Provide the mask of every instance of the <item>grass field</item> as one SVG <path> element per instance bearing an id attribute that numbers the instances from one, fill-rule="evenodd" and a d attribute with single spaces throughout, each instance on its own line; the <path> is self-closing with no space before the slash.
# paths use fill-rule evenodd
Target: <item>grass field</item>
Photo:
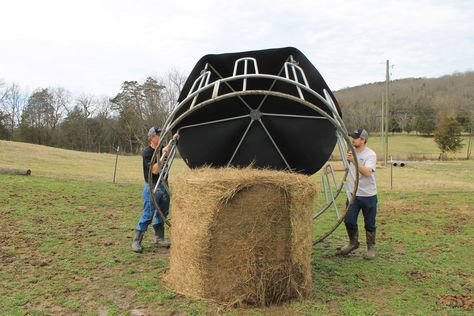
<path id="1" fill-rule="evenodd" d="M 309 299 L 266 308 L 226 308 L 212 302 L 184 297 L 165 287 L 159 278 L 168 268 L 168 252 L 153 246 L 151 233 L 146 235 L 144 243 L 146 250 L 141 256 L 129 250 L 134 228 L 141 211 L 141 163 L 139 157 L 120 156 L 116 184 L 112 184 L 114 155 L 75 152 L 25 144 L 0 141 L 0 166 L 32 168 L 32 177 L 0 175 L 0 315 L 131 315 L 199 315 L 203 314 L 256 315 L 471 315 L 473 309 L 474 271 L 472 261 L 474 238 L 474 161 L 414 162 L 403 168 L 379 168 L 377 173 L 380 205 L 378 215 L 378 258 L 370 263 L 362 259 L 363 249 L 346 258 L 336 257 L 333 250 L 345 241 L 344 230 L 340 228 L 322 243 L 315 246 L 313 254 L 313 296 Z M 315 225 L 315 232 L 328 224 L 335 214 L 329 213 Z M 179 159 L 173 166 L 171 184 L 174 176 L 187 167 Z M 393 171 L 393 189 L 390 189 L 390 171 Z M 318 184 L 320 177 L 317 173 L 313 178 Z M 315 201 L 315 209 L 321 206 Z"/>
<path id="2" fill-rule="evenodd" d="M 389 136 L 389 159 L 391 155 L 396 160 L 437 160 L 439 156 L 440 151 L 433 139 L 433 137 L 426 137 L 411 135 L 396 134 Z M 382 141 L 380 135 L 375 135 L 373 136 L 369 136 L 368 146 L 378 153 L 378 159 L 382 161 Z M 450 159 L 466 159 L 468 143 L 468 137 L 466 135 L 463 139 L 464 146 L 458 153 L 448 155 Z M 335 156 L 340 155 L 336 151 Z"/>

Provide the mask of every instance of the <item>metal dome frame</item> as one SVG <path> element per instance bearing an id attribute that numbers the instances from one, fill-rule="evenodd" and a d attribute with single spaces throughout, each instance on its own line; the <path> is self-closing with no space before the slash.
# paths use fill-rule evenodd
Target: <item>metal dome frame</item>
<path id="1" fill-rule="evenodd" d="M 196 79 L 186 98 L 177 104 L 163 126 L 159 142 L 152 157 L 153 162 L 160 154 L 159 149 L 163 146 L 166 138 L 172 138 L 172 130 L 177 129 L 178 124 L 192 113 L 214 103 L 230 98 L 238 98 L 247 105 L 250 114 L 180 127 L 180 129 L 189 128 L 245 118 L 249 118 L 250 122 L 245 132 L 227 165 L 231 164 L 233 159 L 248 131 L 251 125 L 257 122 L 261 125 L 285 163 L 288 171 L 292 171 L 289 165 L 263 123 L 261 119 L 262 116 L 279 116 L 328 120 L 336 129 L 337 144 L 345 168 L 345 172 L 340 184 L 337 188 L 336 194 L 331 190 L 331 202 L 326 197 L 326 203 L 318 212 L 313 215 L 313 221 L 316 220 L 332 206 L 336 209 L 337 220 L 329 230 L 314 238 L 314 244 L 323 240 L 331 234 L 343 221 L 354 201 L 359 181 L 359 173 L 352 170 L 346 158 L 347 151 L 351 151 L 355 158 L 356 152 L 352 144 L 347 130 L 328 91 L 324 90 L 325 98 L 310 88 L 303 71 L 293 59 L 285 63 L 285 77 L 258 73 L 258 68 L 255 59 L 248 57 L 234 61 L 234 75 L 209 82 L 209 76 L 208 63 L 203 69 L 200 76 Z M 261 112 L 260 108 L 268 96 L 286 99 L 300 104 L 313 110 L 321 116 L 308 116 L 285 114 Z M 168 174 L 176 154 L 177 141 L 172 139 L 167 143 L 172 147 L 170 152 L 163 161 L 157 160 L 160 173 L 158 181 L 153 189 L 152 178 L 152 168 L 150 168 L 149 177 L 150 193 L 158 214 L 170 228 L 171 224 L 160 209 L 154 194 L 159 185 Z M 275 81 L 269 90 L 248 90 L 246 84 L 248 79 L 269 79 Z M 288 94 L 271 90 L 274 84 L 279 81 L 292 85 L 298 93 L 298 97 Z M 262 104 L 256 109 L 249 107 L 241 97 L 247 95 L 259 95 L 264 96 Z M 345 186 L 348 203 L 340 216 L 335 202 Z M 304 99 L 303 91 L 316 97 L 330 112 L 330 114 L 318 106 Z M 196 104 L 196 101 L 201 93 L 212 90 L 212 97 Z M 243 80 L 242 90 L 235 90 L 229 82 Z M 236 74 L 237 67 L 239 62 L 244 62 L 244 74 Z M 254 63 L 255 73 L 247 73 L 247 62 Z M 220 85 L 226 85 L 232 92 L 220 93 Z M 353 181 L 353 193 L 349 192 L 348 177 Z M 188 109 L 175 118 L 177 112 L 189 105 L 189 101 L 191 104 Z M 302 75 L 303 83 L 298 82 L 297 71 Z M 355 170 L 358 170 L 357 158 L 354 162 Z M 324 182 L 324 171 L 323 174 L 323 185 L 326 189 Z"/>

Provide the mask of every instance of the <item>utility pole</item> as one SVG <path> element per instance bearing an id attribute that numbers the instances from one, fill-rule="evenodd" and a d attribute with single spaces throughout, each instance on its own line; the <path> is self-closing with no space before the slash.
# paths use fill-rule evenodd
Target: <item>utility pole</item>
<path id="1" fill-rule="evenodd" d="M 474 111 L 471 111 L 470 114 L 470 118 L 469 135 L 468 142 L 466 159 L 469 160 L 471 155 L 471 146 L 473 133 L 474 127 Z"/>
<path id="2" fill-rule="evenodd" d="M 386 167 L 387 165 L 388 149 L 388 141 L 389 121 L 389 85 L 390 77 L 389 60 L 387 60 L 386 63 L 386 77 L 385 98 L 385 140 L 384 163 Z"/>
<path id="3" fill-rule="evenodd" d="M 380 118 L 381 126 L 380 124 L 381 130 L 381 145 L 382 157 L 384 162 L 384 166 L 386 165 L 386 161 L 385 142 L 385 105 L 384 107 L 385 101 L 385 97 L 382 93 L 381 108 L 381 114 Z"/>

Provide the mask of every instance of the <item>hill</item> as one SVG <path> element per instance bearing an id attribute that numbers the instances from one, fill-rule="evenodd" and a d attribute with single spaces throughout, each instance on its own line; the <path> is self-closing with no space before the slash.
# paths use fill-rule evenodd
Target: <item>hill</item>
<path id="1" fill-rule="evenodd" d="M 113 178 L 116 155 L 105 153 L 94 153 L 69 150 L 40 145 L 18 142 L 0 140 L 0 167 L 22 168 L 31 169 L 34 176 L 44 176 L 50 178 L 81 180 L 89 180 L 103 182 L 112 182 Z M 389 154 L 393 159 L 408 160 L 436 160 L 440 153 L 432 138 L 413 135 L 390 135 L 389 140 Z M 142 183 L 142 164 L 140 155 L 127 155 L 119 154 L 117 162 L 116 183 Z M 379 160 L 381 160 L 381 138 L 374 135 L 369 139 L 369 146 L 379 154 Z M 175 159 L 170 175 L 171 179 L 180 171 L 188 168 L 181 159 Z M 465 159 L 466 155 L 466 145 L 460 152 L 450 157 Z M 339 160 L 339 153 L 337 148 L 334 153 L 334 159 Z M 464 140 L 464 144 L 468 143 L 467 136 Z"/>
<path id="2" fill-rule="evenodd" d="M 113 178 L 116 156 L 112 154 L 83 152 L 18 142 L 4 141 L 0 140 L 0 166 L 6 167 L 31 169 L 33 175 L 43 176 L 51 178 L 55 178 L 79 180 L 88 180 L 104 182 L 112 182 Z M 139 183 L 143 181 L 141 156 L 136 155 L 119 155 L 117 162 L 116 182 Z M 177 160 L 172 168 L 180 168 L 184 167 L 184 162 Z"/>
<path id="3" fill-rule="evenodd" d="M 474 105 L 474 72 L 465 72 L 434 78 L 410 78 L 391 81 L 389 85 L 390 107 L 393 120 L 392 125 L 396 125 L 402 130 L 406 131 L 417 130 L 417 118 L 424 117 L 436 122 L 437 114 L 444 111 L 452 116 L 463 116 L 471 119 L 469 124 L 473 125 Z M 335 91 L 335 95 L 342 109 L 344 118 L 349 130 L 361 126 L 373 131 L 380 130 L 381 99 L 385 92 L 385 82 L 377 82 Z"/>

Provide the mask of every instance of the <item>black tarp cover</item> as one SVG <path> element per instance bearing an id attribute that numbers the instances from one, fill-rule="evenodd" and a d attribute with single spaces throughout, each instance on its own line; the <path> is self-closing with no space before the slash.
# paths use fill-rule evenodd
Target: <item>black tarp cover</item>
<path id="1" fill-rule="evenodd" d="M 255 167 L 278 169 L 287 169 L 306 174 L 312 174 L 318 171 L 328 159 L 336 143 L 336 129 L 328 120 L 296 117 L 291 116 L 299 116 L 322 117 L 317 112 L 299 103 L 275 96 L 243 95 L 239 98 L 235 97 L 211 103 L 189 115 L 174 128 L 173 133 L 180 129 L 181 136 L 178 146 L 180 153 L 187 165 L 192 168 L 208 165 L 216 167 L 226 166 L 232 158 L 231 166 L 246 166 L 251 164 Z M 195 80 L 199 77 L 206 65 L 210 73 L 209 84 L 219 79 L 232 76 L 236 59 L 246 57 L 252 57 L 256 59 L 259 73 L 285 77 L 284 64 L 292 57 L 304 71 L 310 88 L 324 97 L 323 88 L 332 96 L 340 115 L 340 109 L 331 91 L 318 71 L 298 49 L 292 47 L 233 53 L 206 55 L 200 59 L 187 79 L 178 101 L 183 101 L 187 96 Z M 268 79 L 247 79 L 247 90 L 271 90 L 298 97 L 298 91 L 294 85 Z M 261 112 L 260 120 L 254 120 L 250 117 L 203 125 L 202 123 L 248 115 L 255 108 Z M 242 90 L 243 80 L 230 82 L 230 87 L 221 83 L 220 94 Z M 304 91 L 304 98 L 329 113 L 331 112 L 314 96 Z M 197 104 L 211 98 L 212 88 L 197 97 Z M 175 119 L 189 109 L 191 102 L 185 102 L 176 113 Z M 248 73 L 255 73 L 253 66 L 249 63 Z M 284 114 L 289 116 L 271 116 L 266 114 Z M 238 74 L 242 73 L 243 64 L 240 64 Z M 188 127 L 196 124 L 200 126 Z"/>

